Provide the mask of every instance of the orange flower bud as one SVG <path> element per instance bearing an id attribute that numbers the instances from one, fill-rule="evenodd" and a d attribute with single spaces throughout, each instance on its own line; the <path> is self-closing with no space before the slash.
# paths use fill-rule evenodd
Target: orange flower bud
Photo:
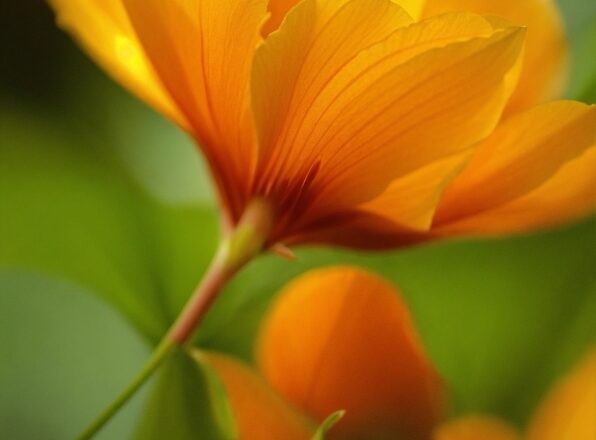
<path id="1" fill-rule="evenodd" d="M 331 437 L 354 438 L 395 439 L 403 435 L 410 439 L 427 439 L 444 412 L 444 398 L 442 382 L 423 350 L 407 308 L 393 287 L 379 277 L 359 269 L 347 267 L 335 267 L 312 271 L 302 276 L 287 286 L 265 320 L 259 340 L 257 358 L 264 375 L 276 389 L 292 403 L 320 421 L 336 410 L 346 409 L 346 416 L 331 430 Z"/>

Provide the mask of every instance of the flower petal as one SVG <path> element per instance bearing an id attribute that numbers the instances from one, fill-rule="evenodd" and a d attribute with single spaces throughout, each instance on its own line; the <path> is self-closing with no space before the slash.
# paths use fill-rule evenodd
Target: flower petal
<path id="1" fill-rule="evenodd" d="M 227 393 L 237 425 L 240 440 L 268 440 L 272 439 L 297 440 L 310 440 L 316 429 L 313 423 L 292 409 L 278 396 L 267 385 L 261 378 L 246 365 L 230 357 L 212 352 L 195 351 L 193 355 L 213 366 L 223 383 Z"/>
<path id="2" fill-rule="evenodd" d="M 186 129 L 188 124 L 185 118 L 179 111 L 157 77 L 141 46 L 131 25 L 121 0 L 49 0 L 50 4 L 57 14 L 58 20 L 62 26 L 70 31 L 86 49 L 91 56 L 115 79 L 131 91 Z"/>
<path id="3" fill-rule="evenodd" d="M 393 180 L 431 163 L 461 151 L 490 132 L 499 118 L 511 86 L 505 79 L 519 57 L 524 31 L 516 28 L 495 31 L 489 23 L 478 16 L 467 14 L 443 17 L 397 30 L 386 40 L 363 51 L 345 63 L 334 63 L 333 53 L 344 52 L 344 38 L 362 41 L 368 37 L 355 24 L 369 23 L 361 17 L 353 24 L 355 13 L 338 14 L 333 21 L 334 32 L 323 39 L 318 39 L 321 50 L 290 60 L 286 53 L 295 53 L 294 47 L 311 47 L 303 43 L 312 30 L 313 2 L 304 2 L 294 9 L 278 33 L 272 35 L 257 53 L 253 82 L 254 108 L 267 168 L 263 178 L 269 182 L 278 175 L 299 180 L 315 162 L 321 165 L 312 186 L 317 188 L 316 204 L 324 210 L 343 208 L 366 202 L 381 192 Z M 370 1 L 355 0 L 348 3 L 353 8 L 371 9 Z M 325 72 L 317 79 L 317 87 L 304 90 L 319 73 L 322 65 Z M 270 114 L 278 115 L 273 124 Z"/>
<path id="4" fill-rule="evenodd" d="M 258 345 L 257 360 L 264 374 L 274 388 L 295 405 L 319 420 L 339 409 L 346 409 L 346 416 L 332 429 L 335 434 L 349 438 L 399 438 L 403 435 L 413 439 L 426 438 L 443 415 L 444 399 L 442 383 L 423 350 L 406 306 L 391 286 L 380 278 L 356 268 L 336 267 L 312 271 L 298 278 L 286 287 L 264 321 Z"/>
<path id="5" fill-rule="evenodd" d="M 266 23 L 264 25 L 262 31 L 264 37 L 268 36 L 272 32 L 278 29 L 282 22 L 285 18 L 290 10 L 298 4 L 302 0 L 269 0 L 268 5 L 268 9 L 270 16 Z"/>
<path id="6" fill-rule="evenodd" d="M 305 0 L 292 10 L 278 32 L 269 36 L 256 53 L 252 78 L 253 106 L 261 144 L 262 154 L 267 160 L 271 154 L 283 162 L 281 155 L 291 156 L 292 150 L 300 150 L 299 138 L 290 139 L 321 92 L 332 78 L 364 49 L 387 38 L 394 30 L 412 23 L 411 18 L 400 7 L 388 0 Z M 278 165 L 274 160 L 269 160 L 269 165 Z"/>
<path id="7" fill-rule="evenodd" d="M 509 111 L 519 111 L 541 102 L 545 102 L 560 95 L 565 87 L 567 60 L 567 46 L 564 34 L 562 20 L 553 0 L 428 0 L 423 15 L 428 16 L 456 11 L 466 11 L 499 16 L 507 19 L 517 25 L 528 26 L 528 33 L 524 67 L 518 87 L 509 104 Z"/>
<path id="8" fill-rule="evenodd" d="M 596 143 L 596 107 L 574 102 L 553 102 L 514 116 L 505 121 L 493 134 L 478 147 L 476 155 L 464 171 L 447 190 L 440 204 L 434 223 L 434 228 L 438 233 L 481 232 L 510 232 L 535 226 L 559 223 L 591 210 L 596 204 L 596 166 L 593 153 L 589 152 Z"/>
<path id="9" fill-rule="evenodd" d="M 531 440 L 593 440 L 596 436 L 596 350 L 592 350 L 589 354 L 570 374 L 557 384 L 545 401 L 538 409 L 530 426 L 527 438 Z"/>
<path id="10" fill-rule="evenodd" d="M 226 180 L 229 195 L 241 192 L 247 184 L 256 155 L 253 143 L 254 134 L 250 109 L 249 83 L 250 69 L 255 49 L 261 38 L 259 29 L 266 17 L 266 0 L 123 0 L 133 25 L 155 69 L 175 101 L 189 119 L 211 164 L 217 169 L 217 176 Z"/>
<path id="11" fill-rule="evenodd" d="M 426 0 L 391 0 L 398 4 L 407 11 L 410 16 L 417 20 L 419 19 L 423 11 Z"/>
<path id="12" fill-rule="evenodd" d="M 268 8 L 270 12 L 271 16 L 263 29 L 263 34 L 266 36 L 278 29 L 290 10 L 300 2 L 300 0 L 270 0 Z M 425 0 L 391 0 L 392 2 L 397 4 L 403 8 L 410 16 L 416 19 L 420 17 L 424 6 Z"/>
<path id="13" fill-rule="evenodd" d="M 500 420 L 495 418 L 484 416 L 470 416 L 462 419 L 447 423 L 439 428 L 433 436 L 433 440 L 520 440 L 520 435 L 514 428 Z"/>
<path id="14" fill-rule="evenodd" d="M 368 213 L 372 213 L 407 228 L 420 231 L 424 231 L 430 228 L 437 205 L 443 192 L 447 186 L 466 163 L 472 153 L 472 149 L 462 153 L 434 162 L 392 182 L 390 186 L 381 194 L 371 201 L 359 206 L 360 210 Z"/>
<path id="15" fill-rule="evenodd" d="M 490 210 L 443 225 L 437 225 L 435 232 L 442 235 L 463 234 L 507 234 L 551 227 L 575 220 L 589 215 L 595 211 L 596 201 L 596 147 L 591 147 L 582 156 L 567 163 L 554 175 L 542 185 L 525 196 Z"/>

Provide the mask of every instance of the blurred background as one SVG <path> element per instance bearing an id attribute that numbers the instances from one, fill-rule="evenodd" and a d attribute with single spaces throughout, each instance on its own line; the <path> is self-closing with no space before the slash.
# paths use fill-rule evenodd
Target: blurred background
<path id="1" fill-rule="evenodd" d="M 0 24 L 1 43 L 0 88 L 0 439 L 62 439 L 72 437 L 124 386 L 146 359 L 151 345 L 165 329 L 200 276 L 214 248 L 218 224 L 211 189 L 200 157 L 183 134 L 110 81 L 55 25 L 53 15 L 42 0 L 3 3 Z M 199 335 L 199 344 L 251 360 L 252 342 L 262 314 L 280 286 L 309 267 L 345 261 L 365 266 L 397 283 L 411 307 L 428 351 L 451 388 L 454 413 L 488 411 L 522 425 L 549 385 L 593 343 L 596 326 L 596 238 L 593 218 L 558 230 L 503 240 L 452 242 L 383 255 L 365 255 L 329 250 L 303 250 L 295 265 L 265 257 L 230 286 Z M 596 3 L 590 0 L 560 0 L 572 47 L 572 74 L 567 97 L 588 102 L 596 101 Z M 146 398 L 149 393 L 171 403 L 204 398 L 200 393 L 188 397 L 183 389 L 164 396 L 156 386 L 146 387 L 99 438 L 127 439 L 140 423 L 147 424 Z"/>

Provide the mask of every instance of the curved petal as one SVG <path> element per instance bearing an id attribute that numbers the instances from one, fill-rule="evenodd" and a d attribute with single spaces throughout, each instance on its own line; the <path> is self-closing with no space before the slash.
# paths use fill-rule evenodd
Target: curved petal
<path id="1" fill-rule="evenodd" d="M 256 156 L 252 119 L 250 111 L 249 78 L 253 55 L 260 38 L 260 28 L 266 17 L 266 0 L 123 0 L 140 41 L 159 76 L 173 98 L 188 118 L 194 129 L 208 158 L 227 188 L 228 196 L 247 190 L 248 182 Z"/>
<path id="2" fill-rule="evenodd" d="M 439 201 L 445 189 L 466 164 L 474 151 L 471 150 L 434 162 L 392 182 L 390 186 L 381 194 L 371 201 L 358 207 L 364 212 L 371 213 L 413 230 L 424 231 L 430 228 Z"/>
<path id="3" fill-rule="evenodd" d="M 596 207 L 596 145 L 586 151 L 582 156 L 567 163 L 561 169 L 542 185 L 525 196 L 503 205 L 444 225 L 436 225 L 435 232 L 441 235 L 466 234 L 507 234 L 551 227 L 585 217 L 593 213 Z"/>
<path id="4" fill-rule="evenodd" d="M 313 423 L 292 409 L 275 394 L 260 377 L 247 366 L 231 357 L 212 352 L 195 351 L 193 355 L 199 357 L 202 362 L 206 362 L 215 369 L 222 381 L 227 393 L 237 425 L 239 436 L 238 440 L 269 440 L 273 439 L 296 440 L 307 440 L 311 439 L 316 429 Z"/>
<path id="5" fill-rule="evenodd" d="M 266 36 L 278 29 L 284 19 L 292 8 L 298 4 L 301 0 L 269 0 L 269 4 L 268 9 L 271 15 L 270 19 L 268 20 L 263 29 L 263 34 Z M 403 8 L 411 17 L 418 19 L 422 13 L 425 1 L 426 0 L 391 0 L 392 2 L 397 4 Z"/>
<path id="6" fill-rule="evenodd" d="M 427 0 L 423 16 L 431 16 L 448 12 L 459 11 L 466 11 L 499 16 L 508 20 L 515 24 L 528 27 L 528 32 L 524 66 L 519 84 L 508 106 L 508 111 L 515 112 L 560 96 L 565 86 L 567 70 L 567 46 L 561 17 L 553 0 Z"/>
<path id="7" fill-rule="evenodd" d="M 509 118 L 486 140 L 478 147 L 476 155 L 464 171 L 447 190 L 440 204 L 434 223 L 434 229 L 440 233 L 473 232 L 506 232 L 525 229 L 529 227 L 558 223 L 590 211 L 596 204 L 596 169 L 593 150 L 596 143 L 596 107 L 574 102 L 553 102 Z"/>
<path id="8" fill-rule="evenodd" d="M 357 438 L 394 439 L 404 435 L 414 439 L 427 438 L 444 411 L 444 397 L 442 383 L 423 350 L 407 308 L 393 287 L 378 277 L 357 268 L 345 267 L 335 267 L 312 271 L 296 279 L 285 288 L 265 319 L 259 339 L 257 357 L 261 369 L 272 386 L 295 405 L 319 420 L 339 409 L 346 409 L 346 417 L 334 427 L 333 432 L 341 438 Z"/>
<path id="9" fill-rule="evenodd" d="M 470 416 L 446 424 L 437 429 L 432 440 L 520 440 L 520 436 L 516 429 L 502 421 L 493 417 L 481 416 Z"/>
<path id="10" fill-rule="evenodd" d="M 519 57 L 524 31 L 516 28 L 495 31 L 490 23 L 478 16 L 462 14 L 439 18 L 399 29 L 384 41 L 341 63 L 334 62 L 336 52 L 344 53 L 344 38 L 362 41 L 368 36 L 349 22 L 355 13 L 337 14 L 332 22 L 338 30 L 319 41 L 320 50 L 312 52 L 305 58 L 288 59 L 286 52 L 294 53 L 293 47 L 311 47 L 303 43 L 311 33 L 315 2 L 305 2 L 294 8 L 278 33 L 272 35 L 257 53 L 253 78 L 254 107 L 264 158 L 263 187 L 265 192 L 278 176 L 301 181 L 315 163 L 318 171 L 312 182 L 314 205 L 326 212 L 363 203 L 380 193 L 393 180 L 464 149 L 490 132 L 500 117 L 511 86 L 508 75 Z M 370 9 L 370 1 L 354 0 L 348 3 L 353 8 Z M 312 78 L 317 78 L 317 87 L 308 88 Z M 280 115 L 272 123 L 270 114 Z M 318 78 L 320 66 L 324 66 L 323 74 Z M 361 13 L 356 23 L 363 22 Z"/>
<path id="11" fill-rule="evenodd" d="M 50 5 L 55 10 L 60 24 L 74 35 L 80 43 L 95 60 L 117 81 L 178 124 L 184 128 L 188 128 L 188 123 L 174 103 L 156 75 L 131 25 L 121 0 L 49 0 Z"/>
<path id="12" fill-rule="evenodd" d="M 596 350 L 592 350 L 586 358 L 567 376 L 560 381 L 548 396 L 544 403 L 540 406 L 531 423 L 528 434 L 528 440 L 593 440 L 596 436 Z"/>
<path id="13" fill-rule="evenodd" d="M 256 53 L 252 77 L 253 105 L 263 156 L 269 165 L 276 165 L 284 160 L 281 156 L 287 155 L 290 162 L 292 150 L 299 149 L 299 140 L 292 135 L 301 124 L 305 114 L 333 77 L 353 60 L 362 50 L 383 40 L 396 30 L 411 23 L 411 19 L 400 7 L 388 0 L 305 0 L 292 10 L 277 33 L 270 35 Z"/>
<path id="14" fill-rule="evenodd" d="M 391 0 L 398 4 L 406 10 L 410 16 L 417 20 L 421 17 L 426 0 Z"/>

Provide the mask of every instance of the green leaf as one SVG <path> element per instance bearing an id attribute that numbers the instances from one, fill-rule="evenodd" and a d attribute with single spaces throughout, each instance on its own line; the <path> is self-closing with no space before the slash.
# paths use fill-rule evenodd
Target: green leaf
<path id="1" fill-rule="evenodd" d="M 0 379 L 0 438 L 14 440 L 46 440 L 75 438 L 136 373 L 148 356 L 148 347 L 135 330 L 108 306 L 76 286 L 45 277 L 19 272 L 0 271 Z M 145 394 L 143 389 L 97 436 L 97 440 L 128 439 L 141 409 Z"/>
<path id="2" fill-rule="evenodd" d="M 140 440 L 161 440 L 167 438 L 178 440 L 235 440 L 236 434 L 230 407 L 223 387 L 216 374 L 198 363 L 184 352 L 178 352 L 169 359 L 160 371 L 136 433 L 136 438 Z"/>
<path id="3" fill-rule="evenodd" d="M 210 365 L 202 360 L 200 352 L 196 351 L 192 356 L 194 361 L 204 373 L 208 385 L 209 399 L 212 405 L 212 414 L 215 421 L 224 435 L 226 439 L 238 439 L 238 434 L 236 424 L 231 405 L 225 387 L 216 370 Z"/>
<path id="4" fill-rule="evenodd" d="M 596 3 L 588 0 L 562 0 L 558 2 L 563 14 L 566 26 L 567 35 L 569 40 L 571 53 L 571 70 L 566 97 L 592 103 L 596 100 L 596 64 L 593 60 L 596 49 Z"/>
<path id="5" fill-rule="evenodd" d="M 4 208 L 0 217 L 0 268 L 21 269 L 51 274 L 79 284 L 111 304 L 128 318 L 153 343 L 160 338 L 173 320 L 182 304 L 196 285 L 213 252 L 217 235 L 217 217 L 214 210 L 200 207 L 163 205 L 147 194 L 132 181 L 109 146 L 91 139 L 72 125 L 66 131 L 59 122 L 39 120 L 29 113 L 6 112 L 1 115 L 3 124 L 0 133 L 0 198 Z"/>
<path id="6" fill-rule="evenodd" d="M 29 115 L 3 113 L 0 147 L 0 199 L 4 208 L 0 220 L 0 267 L 31 270 L 55 275 L 78 283 L 117 307 L 146 335 L 158 335 L 165 324 L 160 288 L 153 275 L 150 247 L 154 237 L 147 220 L 151 206 L 113 161 L 108 150 L 97 144 L 91 139 L 75 134 L 76 142 L 49 121 L 41 121 Z"/>
<path id="7" fill-rule="evenodd" d="M 311 440 L 325 440 L 326 435 L 331 428 L 342 419 L 345 414 L 345 411 L 341 410 L 335 412 L 329 416 L 323 422 L 317 430 L 315 434 Z"/>
<path id="8" fill-rule="evenodd" d="M 596 49 L 596 14 L 590 24 L 578 32 L 576 36 L 572 41 L 572 55 L 575 61 L 572 67 L 572 74 L 568 92 L 568 96 L 572 98 L 581 100 L 588 103 L 594 103 L 596 100 L 596 64 L 593 60 Z"/>

